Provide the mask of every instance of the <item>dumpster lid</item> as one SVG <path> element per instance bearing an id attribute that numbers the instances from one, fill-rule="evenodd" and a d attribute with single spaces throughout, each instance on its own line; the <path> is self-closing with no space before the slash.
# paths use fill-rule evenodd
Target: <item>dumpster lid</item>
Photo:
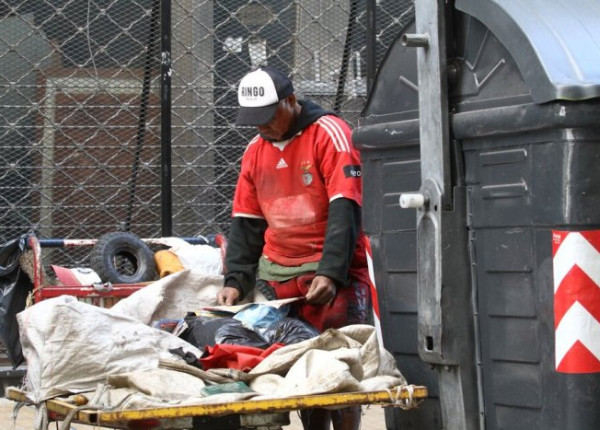
<path id="1" fill-rule="evenodd" d="M 530 0 L 526 1 L 514 0 L 456 0 L 456 8 L 476 18 L 489 28 L 512 55 L 531 91 L 533 100 L 538 103 L 554 100 L 580 100 L 600 97 L 600 24 L 600 7 L 596 0 Z"/>

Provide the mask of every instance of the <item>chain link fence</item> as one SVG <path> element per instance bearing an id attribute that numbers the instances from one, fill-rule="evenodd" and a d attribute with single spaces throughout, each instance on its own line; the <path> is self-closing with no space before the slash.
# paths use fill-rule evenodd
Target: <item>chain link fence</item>
<path id="1" fill-rule="evenodd" d="M 399 31 L 412 19 L 412 0 L 256 0 L 129 0 L 0 0 L 0 210 L 1 240 L 6 241 L 32 230 L 40 238 L 94 238 L 111 231 L 128 230 L 142 237 L 161 237 L 166 203 L 169 207 L 173 236 L 187 237 L 228 231 L 231 201 L 241 155 L 254 129 L 234 126 L 237 107 L 236 84 L 252 68 L 268 64 L 282 69 L 292 77 L 298 94 L 339 112 L 354 126 L 367 95 L 369 62 L 368 41 L 373 40 L 376 49 L 373 62 L 379 62 Z M 85 264 L 85 255 L 70 254 L 69 264 Z"/>

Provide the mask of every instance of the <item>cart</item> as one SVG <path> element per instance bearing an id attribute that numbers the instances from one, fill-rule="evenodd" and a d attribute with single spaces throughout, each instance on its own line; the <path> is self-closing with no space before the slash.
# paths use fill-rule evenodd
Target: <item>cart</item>
<path id="1" fill-rule="evenodd" d="M 405 385 L 391 389 L 378 391 L 333 393 L 253 400 L 241 400 L 224 403 L 206 403 L 193 405 L 123 410 L 99 410 L 82 394 L 54 398 L 42 402 L 48 420 L 66 423 L 75 423 L 119 429 L 183 429 L 204 430 L 253 429 L 276 430 L 290 424 L 289 411 L 318 408 L 340 408 L 353 405 L 371 405 L 407 409 L 415 408 L 428 394 L 426 386 Z M 97 242 L 93 240 L 42 240 L 30 235 L 28 245 L 33 252 L 33 267 L 34 301 L 38 302 L 62 295 L 71 295 L 82 301 L 101 307 L 109 308 L 119 300 L 146 286 L 148 282 L 143 283 L 102 285 L 52 285 L 46 283 L 42 262 L 42 247 L 69 247 L 92 246 Z M 24 391 L 14 386 L 6 389 L 6 397 L 16 402 L 31 404 Z M 220 238 L 219 243 L 223 254 L 226 244 Z M 158 240 L 144 239 L 148 243 L 159 243 Z"/>
<path id="2" fill-rule="evenodd" d="M 97 244 L 97 239 L 40 239 L 31 234 L 27 239 L 27 246 L 32 252 L 32 263 L 33 301 L 37 303 L 43 300 L 64 295 L 69 295 L 87 303 L 105 308 L 109 308 L 121 299 L 127 297 L 150 283 L 151 282 L 121 283 L 106 282 L 86 285 L 76 284 L 57 285 L 48 283 L 45 274 L 42 259 L 42 248 L 68 248 L 91 247 Z M 226 248 L 226 239 L 222 234 L 218 233 L 211 238 L 201 237 L 190 237 L 180 238 L 191 244 L 207 244 L 211 243 L 220 248 L 223 258 Z M 149 245 L 158 246 L 164 244 L 164 239 L 154 238 L 139 239 Z"/>

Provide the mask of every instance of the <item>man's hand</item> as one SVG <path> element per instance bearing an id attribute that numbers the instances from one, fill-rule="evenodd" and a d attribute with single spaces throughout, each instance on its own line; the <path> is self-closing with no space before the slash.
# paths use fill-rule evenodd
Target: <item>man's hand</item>
<path id="1" fill-rule="evenodd" d="M 240 292 L 235 287 L 229 287 L 225 286 L 218 292 L 217 297 L 217 301 L 219 305 L 235 305 L 238 301 L 240 296 Z"/>
<path id="2" fill-rule="evenodd" d="M 335 297 L 336 293 L 336 288 L 335 284 L 333 280 L 325 276 L 317 275 L 313 279 L 310 287 L 306 295 L 306 299 L 307 303 L 316 304 L 322 305 L 332 301 Z"/>

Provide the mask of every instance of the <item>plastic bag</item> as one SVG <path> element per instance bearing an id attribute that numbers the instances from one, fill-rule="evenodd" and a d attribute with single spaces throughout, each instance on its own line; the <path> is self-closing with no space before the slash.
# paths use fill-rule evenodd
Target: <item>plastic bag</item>
<path id="1" fill-rule="evenodd" d="M 287 317 L 272 324 L 260 333 L 247 329 L 239 322 L 230 323 L 225 325 L 218 329 L 215 335 L 215 342 L 219 343 L 234 344 L 248 346 L 252 346 L 265 349 L 274 344 L 279 343 L 287 345 L 297 343 L 317 336 L 320 334 L 317 329 L 300 320 Z"/>
<path id="2" fill-rule="evenodd" d="M 274 325 L 269 329 L 268 337 L 271 343 L 282 343 L 286 345 L 297 343 L 318 336 L 320 333 L 318 329 L 303 321 L 293 318 L 285 318 Z"/>
<path id="3" fill-rule="evenodd" d="M 243 326 L 258 333 L 262 338 L 268 342 L 268 338 L 263 333 L 267 332 L 272 325 L 280 321 L 287 316 L 290 307 L 287 305 L 276 307 L 260 303 L 255 303 L 236 313 L 233 318 L 241 322 Z"/>
<path id="4" fill-rule="evenodd" d="M 286 317 L 271 324 L 259 333 L 244 326 L 242 322 L 232 317 L 210 318 L 190 316 L 184 318 L 187 327 L 180 337 L 200 349 L 218 344 L 228 344 L 255 347 L 265 349 L 276 343 L 289 344 L 297 343 L 317 336 L 321 333 L 312 326 L 298 319 Z"/>
<path id="5" fill-rule="evenodd" d="M 216 331 L 214 339 L 216 344 L 227 344 L 257 347 L 255 348 L 266 349 L 272 344 L 264 339 L 260 334 L 253 330 L 246 328 L 243 323 L 233 318 L 222 318 L 228 320 L 226 324 L 224 324 L 218 329 Z"/>
<path id="6" fill-rule="evenodd" d="M 265 348 L 269 346 L 256 332 L 247 329 L 243 327 L 241 322 L 230 317 L 212 318 L 193 317 L 193 318 L 186 317 L 185 320 L 188 327 L 181 335 L 180 337 L 198 348 L 202 350 L 207 346 L 212 346 L 219 343 L 228 344 L 233 344 L 261 348 Z"/>
<path id="7" fill-rule="evenodd" d="M 19 261 L 20 256 L 26 249 L 27 238 L 31 235 L 26 234 L 0 245 L 0 340 L 6 349 L 7 355 L 14 368 L 25 361 L 19 337 L 19 329 L 16 314 L 25 309 L 28 293 L 33 290 L 32 282 L 25 272 L 20 268 Z"/>

